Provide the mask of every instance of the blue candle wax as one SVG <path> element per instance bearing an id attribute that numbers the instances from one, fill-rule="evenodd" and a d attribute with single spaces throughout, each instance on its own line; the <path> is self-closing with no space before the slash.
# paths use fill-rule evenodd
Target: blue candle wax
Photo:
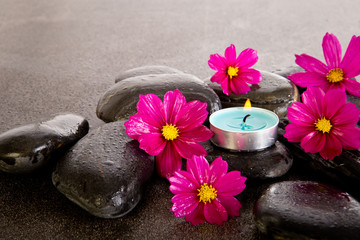
<path id="1" fill-rule="evenodd" d="M 236 107 L 232 108 L 223 109 L 214 113 L 210 117 L 210 121 L 213 126 L 217 128 L 225 131 L 236 132 L 251 132 L 264 130 L 273 127 L 278 124 L 278 116 L 274 113 L 268 110 L 260 108 L 252 107 Z M 246 122 L 243 121 L 246 116 Z"/>

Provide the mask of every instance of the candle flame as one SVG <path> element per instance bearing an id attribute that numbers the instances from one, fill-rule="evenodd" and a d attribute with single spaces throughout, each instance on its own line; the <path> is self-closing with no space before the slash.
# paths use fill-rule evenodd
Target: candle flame
<path id="1" fill-rule="evenodd" d="M 247 99 L 244 105 L 244 107 L 251 107 L 251 103 L 249 99 Z"/>

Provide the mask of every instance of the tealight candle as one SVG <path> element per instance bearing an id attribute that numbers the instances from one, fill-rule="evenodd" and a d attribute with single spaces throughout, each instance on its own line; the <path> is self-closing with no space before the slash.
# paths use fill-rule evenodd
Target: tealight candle
<path id="1" fill-rule="evenodd" d="M 232 108 L 228 108 L 217 111 L 212 114 L 209 119 L 210 123 L 210 129 L 214 132 L 214 136 L 210 140 L 217 146 L 231 150 L 242 151 L 250 151 L 261 150 L 271 146 L 275 143 L 277 136 L 277 128 L 279 121 L 278 116 L 273 112 L 265 109 L 253 107 L 234 107 Z"/>

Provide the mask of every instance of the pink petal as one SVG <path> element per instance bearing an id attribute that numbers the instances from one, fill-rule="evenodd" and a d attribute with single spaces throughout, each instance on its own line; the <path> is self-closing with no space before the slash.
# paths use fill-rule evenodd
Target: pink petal
<path id="1" fill-rule="evenodd" d="M 205 204 L 204 209 L 204 214 L 206 221 L 212 224 L 222 225 L 222 223 L 228 219 L 228 215 L 226 209 L 220 204 L 218 200 L 215 199 L 210 203 Z"/>
<path id="2" fill-rule="evenodd" d="M 288 139 L 289 142 L 300 142 L 305 136 L 314 131 L 315 131 L 314 126 L 304 126 L 291 123 L 286 126 L 285 131 L 284 137 Z"/>
<path id="3" fill-rule="evenodd" d="M 210 129 L 203 125 L 201 125 L 199 126 L 186 131 L 182 131 L 180 137 L 182 140 L 186 141 L 199 142 L 203 142 L 209 140 L 213 135 L 214 134 Z"/>
<path id="4" fill-rule="evenodd" d="M 342 151 L 342 146 L 341 142 L 337 139 L 337 137 L 331 134 L 327 134 L 329 135 L 326 135 L 326 143 L 324 147 L 320 152 L 321 157 L 322 157 L 326 160 L 331 160 L 335 157 L 340 155 Z"/>
<path id="5" fill-rule="evenodd" d="M 173 91 L 169 91 L 165 94 L 163 102 L 165 111 L 165 119 L 166 123 L 171 124 L 169 123 L 173 124 L 177 121 L 179 117 L 179 113 L 181 110 L 186 104 L 186 100 L 183 94 L 177 89 Z"/>
<path id="6" fill-rule="evenodd" d="M 158 155 L 156 157 L 156 165 L 158 174 L 162 177 L 168 178 L 173 175 L 175 171 L 177 171 L 181 169 L 182 161 L 182 159 L 171 141 L 168 141 L 166 146 L 162 152 Z"/>
<path id="7" fill-rule="evenodd" d="M 240 215 L 240 210 L 242 206 L 241 204 L 235 197 L 231 196 L 218 196 L 217 199 L 226 210 L 230 217 L 235 217 Z"/>
<path id="8" fill-rule="evenodd" d="M 234 93 L 238 95 L 243 94 L 245 94 L 251 90 L 247 83 L 243 79 L 238 76 L 236 77 L 235 77 L 230 81 L 230 85 L 231 89 Z"/>
<path id="9" fill-rule="evenodd" d="M 302 95 L 302 100 L 303 102 L 312 113 L 316 119 L 321 119 L 319 118 L 323 117 L 322 110 L 323 101 L 325 94 L 325 92 L 318 88 L 310 87 L 312 88 L 308 88 Z"/>
<path id="10" fill-rule="evenodd" d="M 173 141 L 175 146 L 176 151 L 180 154 L 180 156 L 186 159 L 188 159 L 192 157 L 193 155 L 202 156 L 206 156 L 207 154 L 206 150 L 204 148 L 201 144 L 191 141 L 187 141 L 184 139 L 179 138 Z"/>
<path id="11" fill-rule="evenodd" d="M 321 151 L 324 147 L 326 140 L 325 134 L 315 131 L 314 131 L 305 136 L 301 141 L 301 147 L 306 151 L 304 152 L 316 153 Z"/>
<path id="12" fill-rule="evenodd" d="M 199 183 L 196 180 L 191 173 L 185 171 L 179 170 L 181 171 L 176 171 L 173 176 L 168 179 L 171 184 L 169 188 L 170 190 L 173 194 L 177 194 L 187 192 L 192 192 L 197 194 L 197 190 L 201 187 Z"/>
<path id="13" fill-rule="evenodd" d="M 140 100 L 137 104 L 137 108 L 138 114 L 142 116 L 144 121 L 156 127 L 161 129 L 164 123 L 165 118 L 164 113 L 164 107 L 162 102 L 159 97 L 153 94 L 149 94 L 145 95 L 141 95 L 139 96 Z"/>
<path id="14" fill-rule="evenodd" d="M 209 168 L 209 164 L 207 160 L 202 156 L 197 156 L 195 155 L 191 157 L 193 158 L 187 159 L 187 171 L 191 173 L 200 185 L 201 185 L 208 182 L 210 169 Z"/>
<path id="15" fill-rule="evenodd" d="M 222 160 L 222 157 L 219 157 L 215 159 L 210 166 L 210 171 L 209 184 L 212 185 L 220 178 L 221 178 L 226 175 L 226 174 L 228 170 L 228 165 L 226 161 Z"/>
<path id="16" fill-rule="evenodd" d="M 325 114 L 326 119 L 331 119 L 336 113 L 346 102 L 346 96 L 345 92 L 341 90 L 337 90 L 329 89 L 326 93 L 324 97 L 323 106 L 323 110 L 322 110 Z"/>
<path id="17" fill-rule="evenodd" d="M 333 34 L 326 33 L 326 34 L 323 39 L 322 48 L 323 46 L 323 52 L 327 65 L 331 68 L 339 68 L 341 63 L 342 54 L 341 47 L 340 43 L 336 36 Z"/>
<path id="18" fill-rule="evenodd" d="M 357 106 L 353 103 L 346 103 L 339 109 L 336 115 L 335 114 L 331 120 L 331 123 L 335 126 L 339 127 L 340 126 L 352 126 L 356 125 L 359 120 L 359 116 L 360 110 L 355 107 Z"/>
<path id="19" fill-rule="evenodd" d="M 260 72 L 254 69 L 244 69 L 243 71 L 242 69 L 240 73 L 239 71 L 238 77 L 249 84 L 257 84 L 262 80 L 262 76 Z"/>
<path id="20" fill-rule="evenodd" d="M 351 78 L 355 77 L 360 74 L 360 37 L 353 36 L 349 44 L 342 61 L 341 63 L 341 67 L 345 73 L 346 77 Z"/>
<path id="21" fill-rule="evenodd" d="M 254 65 L 258 60 L 257 51 L 250 48 L 247 48 L 240 53 L 236 60 L 237 64 L 235 65 L 238 67 L 244 68 L 248 68 Z"/>
<path id="22" fill-rule="evenodd" d="M 326 76 L 326 75 L 328 72 L 328 67 L 323 63 L 317 59 L 313 57 L 306 54 L 302 54 L 300 55 L 295 55 L 296 59 L 295 62 L 301 67 L 308 72 L 311 72 L 320 73 L 320 75 Z"/>
<path id="23" fill-rule="evenodd" d="M 331 133 L 338 138 L 341 142 L 344 149 L 352 150 L 356 150 L 360 148 L 360 128 L 354 126 L 351 126 L 347 127 L 335 127 L 333 128 Z"/>
<path id="24" fill-rule="evenodd" d="M 174 122 L 177 126 L 179 128 L 180 132 L 189 130 L 197 127 L 203 124 L 203 123 L 206 119 L 208 115 L 207 107 L 207 103 L 205 103 L 195 100 L 197 101 L 192 101 L 183 106 L 182 110 L 177 114 L 180 116 L 177 122 Z"/>
<path id="25" fill-rule="evenodd" d="M 301 72 L 299 73 L 294 73 L 287 76 L 295 85 L 302 87 L 320 87 L 326 89 L 328 88 L 330 84 L 329 83 L 326 78 L 327 77 L 318 73 L 310 72 Z"/>
<path id="26" fill-rule="evenodd" d="M 214 70 L 220 70 L 225 71 L 227 69 L 226 60 L 224 57 L 218 54 L 214 54 L 210 55 L 210 58 L 208 62 L 209 67 Z"/>
<path id="27" fill-rule="evenodd" d="M 360 97 L 360 83 L 352 79 L 348 79 L 344 81 L 343 82 L 343 83 L 345 86 L 347 92 L 352 95 L 358 97 Z"/>
<path id="28" fill-rule="evenodd" d="M 228 80 L 224 80 L 221 84 L 221 88 L 223 89 L 223 93 L 227 95 L 230 95 L 231 93 L 231 88 L 229 78 L 226 79 Z"/>
<path id="29" fill-rule="evenodd" d="M 186 216 L 185 215 L 185 220 L 192 223 L 193 225 L 197 225 L 206 221 L 205 217 L 204 216 L 204 204 L 199 203 L 197 207 L 193 212 Z"/>
<path id="30" fill-rule="evenodd" d="M 298 125 L 307 126 L 313 126 L 314 122 L 318 121 L 317 120 L 317 119 L 308 107 L 304 104 L 299 102 L 294 102 L 289 108 L 288 106 L 288 111 L 287 116 L 290 121 Z"/>
<path id="31" fill-rule="evenodd" d="M 157 155 L 161 153 L 164 149 L 167 143 L 167 141 L 163 138 L 161 133 L 146 133 L 148 134 L 143 134 L 140 136 L 139 136 L 138 140 L 140 144 L 139 147 L 144 150 L 144 151 L 150 155 L 156 156 Z"/>
<path id="32" fill-rule="evenodd" d="M 217 72 L 212 76 L 210 80 L 211 82 L 215 82 L 220 84 L 224 81 L 228 81 L 228 75 L 223 71 L 219 71 Z"/>
<path id="33" fill-rule="evenodd" d="M 234 66 L 236 62 L 236 49 L 234 45 L 232 43 L 230 46 L 226 48 L 225 53 L 225 57 L 227 61 L 227 64 L 231 66 Z"/>
<path id="34" fill-rule="evenodd" d="M 218 178 L 216 182 L 212 186 L 217 190 L 218 195 L 227 196 L 234 196 L 240 194 L 245 188 L 246 187 L 245 182 L 247 178 L 242 176 L 241 175 L 239 171 L 231 171 L 221 178 Z"/>
<path id="35" fill-rule="evenodd" d="M 124 123 L 124 124 L 126 128 L 126 132 L 130 138 L 132 138 L 136 140 L 143 134 L 160 132 L 160 129 L 146 122 L 144 122 L 143 118 L 139 114 L 135 114 L 135 115 L 130 116 L 128 121 Z"/>
<path id="36" fill-rule="evenodd" d="M 194 193 L 179 193 L 181 194 L 176 194 L 171 200 L 173 203 L 171 210 L 175 215 L 177 217 L 183 217 L 193 212 L 199 204 L 198 196 Z"/>

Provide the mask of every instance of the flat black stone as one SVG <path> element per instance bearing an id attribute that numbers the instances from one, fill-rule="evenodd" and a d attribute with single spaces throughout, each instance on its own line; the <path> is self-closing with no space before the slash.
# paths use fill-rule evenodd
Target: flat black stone
<path id="1" fill-rule="evenodd" d="M 279 75 L 265 71 L 260 71 L 262 75 L 263 79 L 259 84 L 255 84 L 250 86 L 251 90 L 246 94 L 237 95 L 232 93 L 228 96 L 224 94 L 221 88 L 220 84 L 211 82 L 209 78 L 203 81 L 207 84 L 214 90 L 219 97 L 223 108 L 234 107 L 243 107 L 247 99 L 250 99 L 251 103 L 253 107 L 258 107 L 265 108 L 269 110 L 273 111 L 280 117 L 286 116 L 287 112 L 287 107 L 291 105 L 294 102 L 299 102 L 299 94 L 296 86 L 289 80 Z"/>
<path id="2" fill-rule="evenodd" d="M 229 166 L 229 171 L 236 170 L 240 171 L 242 175 L 247 177 L 250 179 L 266 179 L 280 177 L 287 173 L 290 169 L 292 165 L 293 161 L 292 155 L 290 153 L 284 145 L 277 140 L 274 145 L 270 147 L 260 151 L 248 152 L 237 152 L 224 149 L 215 146 L 208 141 L 203 144 L 208 153 L 207 159 L 211 162 L 217 157 L 221 156 L 223 160 L 226 160 Z"/>
<path id="3" fill-rule="evenodd" d="M 38 169 L 54 160 L 55 153 L 59 154 L 68 148 L 85 135 L 87 134 L 89 127 L 88 121 L 80 116 L 72 114 L 65 114 L 63 115 L 59 115 L 50 120 L 43 122 L 31 124 L 15 128 L 1 134 L 0 137 L 0 170 L 11 173 L 24 173 L 31 172 Z"/>
<path id="4" fill-rule="evenodd" d="M 115 79 L 115 83 L 128 78 L 146 75 L 165 74 L 176 74 L 183 73 L 183 72 L 177 69 L 166 66 L 158 65 L 153 65 L 149 66 L 144 66 L 131 69 L 128 70 L 122 73 Z"/>
<path id="5" fill-rule="evenodd" d="M 128 119 L 129 116 L 137 113 L 136 105 L 139 100 L 139 95 L 144 94 L 152 93 L 158 96 L 162 99 L 166 92 L 177 89 L 179 89 L 186 98 L 187 102 L 195 100 L 207 103 L 207 108 L 209 115 L 221 108 L 220 100 L 214 91 L 201 80 L 194 76 L 189 74 L 155 74 L 153 75 L 144 75 L 125 79 L 118 82 L 114 85 L 100 97 L 96 111 L 97 116 L 105 122 L 110 122 Z"/>
<path id="6" fill-rule="evenodd" d="M 52 175 L 52 180 L 55 187 L 69 199 L 93 215 L 104 218 L 114 218 L 123 216 L 129 212 L 137 205 L 141 198 L 144 185 L 151 176 L 154 168 L 154 157 L 150 156 L 140 149 L 137 141 L 133 140 L 127 136 L 123 121 L 116 122 L 105 124 L 92 131 L 73 146 L 65 156 L 57 162 L 56 168 Z"/>
<path id="7" fill-rule="evenodd" d="M 360 150 L 356 150 L 352 151 L 343 149 L 342 153 L 331 161 L 325 160 L 318 154 L 305 153 L 303 149 L 301 148 L 300 143 L 289 142 L 284 136 L 285 132 L 285 127 L 290 123 L 288 119 L 284 118 L 281 118 L 279 123 L 278 132 L 278 138 L 291 152 L 294 156 L 295 159 L 304 163 L 309 167 L 328 176 L 333 180 L 337 182 L 342 183 L 346 187 L 349 192 L 357 197 L 360 197 L 360 192 L 358 186 L 360 186 Z"/>
<path id="8" fill-rule="evenodd" d="M 262 233 L 270 238 L 277 239 L 349 239 L 359 239 L 360 233 L 360 203 L 348 194 L 328 185 L 316 182 L 308 181 L 286 181 L 272 184 L 260 198 L 255 205 L 254 210 L 255 218 L 257 227 Z"/>

